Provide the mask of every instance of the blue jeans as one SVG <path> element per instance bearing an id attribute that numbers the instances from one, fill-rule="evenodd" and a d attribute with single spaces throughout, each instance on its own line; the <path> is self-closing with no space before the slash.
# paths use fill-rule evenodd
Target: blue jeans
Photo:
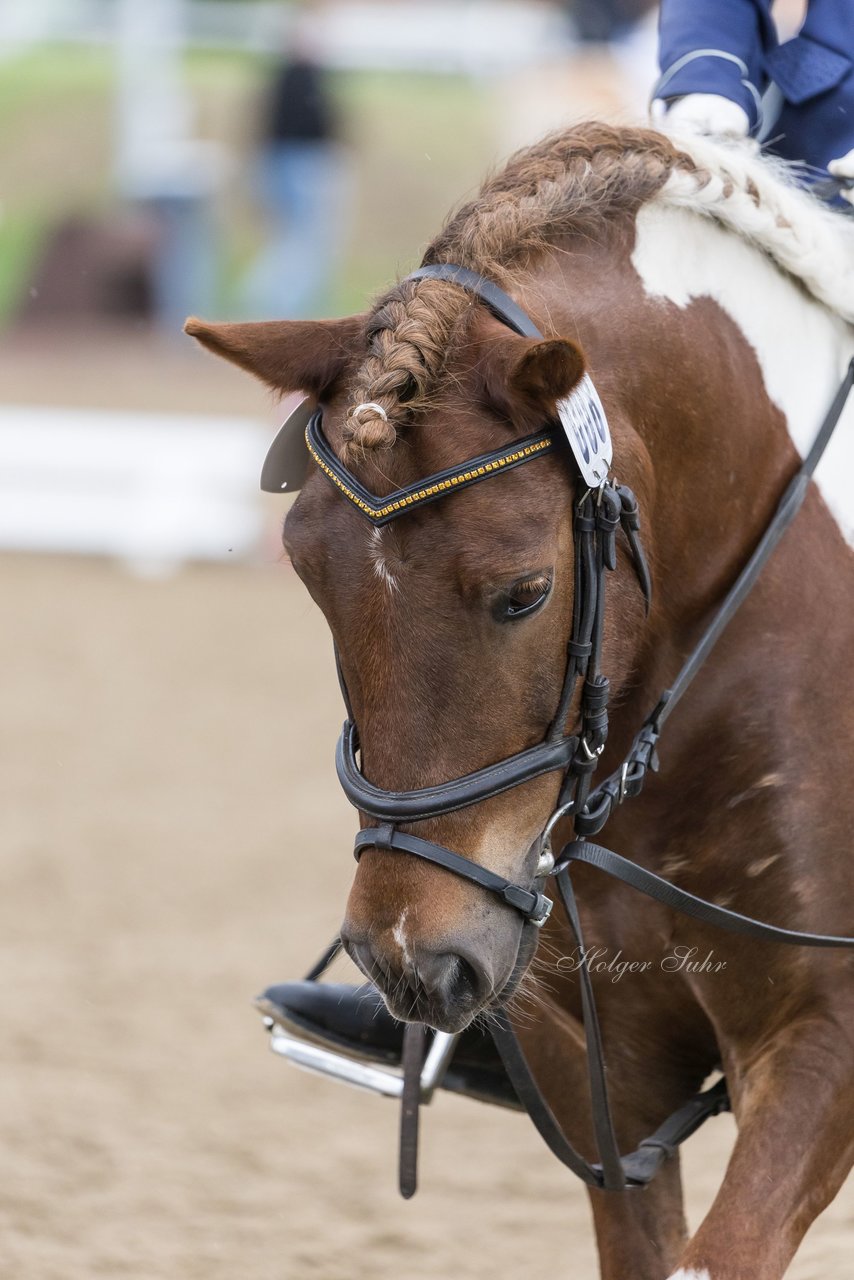
<path id="1" fill-rule="evenodd" d="M 250 267 L 243 284 L 243 304 L 246 314 L 256 318 L 301 317 L 316 314 L 331 275 L 342 225 L 343 169 L 341 150 L 333 143 L 297 142 L 266 147 L 259 156 L 258 175 L 259 195 L 270 225 L 270 238 Z"/>

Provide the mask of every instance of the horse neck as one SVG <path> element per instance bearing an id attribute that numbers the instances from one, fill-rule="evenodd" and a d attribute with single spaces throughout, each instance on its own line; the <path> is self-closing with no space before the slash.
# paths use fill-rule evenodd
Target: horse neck
<path id="1" fill-rule="evenodd" d="M 554 256 L 531 283 L 524 298 L 535 314 L 549 315 L 555 328 L 578 338 L 613 425 L 617 477 L 637 490 L 655 577 L 655 606 L 637 657 L 635 674 L 613 726 L 613 749 L 620 754 L 663 688 L 668 686 L 762 534 L 789 479 L 812 440 L 854 350 L 853 332 L 740 239 L 692 215 L 656 211 L 598 253 L 590 248 Z M 823 627 L 823 641 L 842 654 L 852 635 L 843 617 L 827 619 L 826 601 L 847 594 L 854 608 L 854 580 L 850 573 L 854 532 L 854 510 L 849 493 L 854 457 L 841 458 L 846 448 L 854 454 L 854 403 L 848 409 L 800 516 L 707 664 L 703 679 L 713 696 L 705 698 L 699 684 L 675 723 L 678 733 L 694 734 L 699 723 L 691 707 L 718 710 L 727 734 L 737 734 L 744 691 L 757 721 L 783 713 L 763 691 L 777 659 L 757 659 L 757 636 L 783 635 L 798 664 L 814 649 L 817 627 Z"/>
<path id="2" fill-rule="evenodd" d="M 692 442 L 711 446 L 701 454 L 699 472 L 690 464 L 688 474 L 724 493 L 738 487 L 747 498 L 733 509 L 748 526 L 750 509 L 762 511 L 779 493 L 784 479 L 810 447 L 854 350 L 854 331 L 741 236 L 691 212 L 652 202 L 638 212 L 630 261 L 651 309 L 670 313 L 675 340 L 670 349 L 681 379 L 688 375 L 692 398 L 682 402 L 679 388 L 663 397 L 678 425 L 695 399 L 697 406 Z M 845 467 L 837 465 L 854 422 L 852 403 L 837 435 L 837 442 L 817 476 L 818 487 L 843 536 L 854 546 L 854 514 Z M 665 471 L 681 453 L 672 429 L 666 429 L 655 465 Z M 727 462 L 736 470 L 728 476 Z"/>
<path id="3" fill-rule="evenodd" d="M 587 243 L 543 262 L 527 290 L 531 306 L 546 311 L 554 324 L 581 340 L 592 375 L 612 416 L 617 477 L 637 488 L 671 627 L 693 629 L 732 581 L 769 520 L 786 483 L 810 445 L 854 349 L 854 332 L 740 237 L 695 214 L 652 203 L 642 208 L 635 221 L 598 248 Z M 854 510 L 848 481 L 854 461 L 843 462 L 845 449 L 854 454 L 854 403 L 850 404 L 816 481 L 831 518 L 832 557 L 845 558 L 844 537 L 854 546 Z M 804 526 L 815 519 L 808 509 L 801 518 Z"/>

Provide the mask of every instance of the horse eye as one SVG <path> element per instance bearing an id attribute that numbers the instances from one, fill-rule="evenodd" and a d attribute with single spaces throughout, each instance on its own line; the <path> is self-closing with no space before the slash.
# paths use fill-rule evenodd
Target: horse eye
<path id="1" fill-rule="evenodd" d="M 552 583 L 551 575 L 540 574 L 532 578 L 523 579 L 513 584 L 502 596 L 498 603 L 497 615 L 500 621 L 513 620 L 528 616 L 537 611 L 546 601 L 551 593 Z"/>

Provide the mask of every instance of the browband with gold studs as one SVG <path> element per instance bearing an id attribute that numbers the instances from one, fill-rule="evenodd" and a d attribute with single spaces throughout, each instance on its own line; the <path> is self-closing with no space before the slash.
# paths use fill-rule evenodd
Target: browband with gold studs
<path id="1" fill-rule="evenodd" d="M 457 467 L 440 471 L 413 485 L 399 489 L 384 497 L 375 495 L 365 488 L 343 464 L 331 448 L 322 431 L 321 414 L 318 410 L 312 415 L 305 432 L 306 444 L 310 455 L 321 470 L 336 487 L 374 525 L 381 526 L 408 512 L 502 472 L 510 470 L 534 458 L 546 455 L 556 447 L 556 438 L 549 432 L 543 432 L 520 439 L 508 446 L 468 460 Z"/>

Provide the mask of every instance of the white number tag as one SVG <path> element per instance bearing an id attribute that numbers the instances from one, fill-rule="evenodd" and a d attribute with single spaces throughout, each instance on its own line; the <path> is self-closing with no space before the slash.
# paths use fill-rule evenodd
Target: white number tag
<path id="1" fill-rule="evenodd" d="M 263 491 L 280 494 L 296 492 L 301 488 L 305 480 L 310 459 L 305 442 L 305 431 L 315 407 L 311 397 L 304 397 L 289 414 L 270 446 L 262 468 L 260 486 Z"/>
<path id="2" fill-rule="evenodd" d="M 596 488 L 607 478 L 613 455 L 612 443 L 606 415 L 592 380 L 585 374 L 576 388 L 565 398 L 557 402 L 558 415 L 585 483 L 591 488 Z"/>

